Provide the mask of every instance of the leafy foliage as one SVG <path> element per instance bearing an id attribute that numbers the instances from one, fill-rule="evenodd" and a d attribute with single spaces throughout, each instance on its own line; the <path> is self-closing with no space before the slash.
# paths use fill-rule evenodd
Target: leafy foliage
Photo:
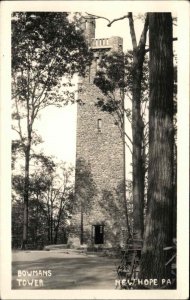
<path id="1" fill-rule="evenodd" d="M 134 50 L 126 53 L 115 53 L 111 52 L 103 56 L 99 66 L 100 69 L 97 73 L 94 82 L 101 90 L 105 96 L 98 100 L 96 105 L 103 111 L 105 111 L 112 115 L 130 152 L 132 156 L 132 165 L 133 187 L 134 191 L 133 200 L 139 202 L 139 205 L 134 205 L 134 224 L 133 228 L 140 228 L 139 233 L 138 234 L 142 235 L 141 227 L 143 216 L 145 192 L 146 179 L 145 175 L 146 171 L 147 161 L 148 128 L 147 124 L 148 116 L 147 110 L 148 96 L 148 62 L 146 57 L 141 55 L 141 48 L 139 48 L 139 53 L 136 48 Z M 126 128 L 126 119 L 131 126 L 131 133 Z M 138 221 L 139 215 L 141 215 L 141 223 L 139 226 Z"/>
<path id="2" fill-rule="evenodd" d="M 57 84 L 60 77 L 67 74 L 72 75 L 76 72 L 80 72 L 80 75 L 84 75 L 85 65 L 90 63 L 89 58 L 90 58 L 88 50 L 80 28 L 73 23 L 68 21 L 68 13 L 44 12 L 19 12 L 17 13 L 13 13 L 12 26 L 12 68 L 14 72 L 16 71 L 27 70 L 28 68 L 37 75 L 37 79 L 39 83 L 44 84 L 48 79 L 49 87 L 51 87 Z"/>
<path id="3" fill-rule="evenodd" d="M 59 107 L 75 100 L 75 93 L 73 84 L 71 79 L 75 73 L 83 76 L 85 72 L 86 66 L 90 65 L 91 56 L 78 22 L 73 22 L 69 21 L 67 13 L 45 12 L 17 12 L 12 14 L 12 75 L 13 123 L 13 128 L 18 134 L 20 141 L 20 149 L 23 153 L 25 158 L 24 190 L 23 194 L 24 204 L 23 250 L 27 242 L 28 220 L 28 208 L 30 184 L 30 166 L 32 146 L 41 143 L 42 139 L 34 130 L 34 124 L 41 110 L 51 105 Z"/>
<path id="4" fill-rule="evenodd" d="M 40 110 L 50 105 L 60 106 L 74 100 L 75 94 L 71 77 L 76 73 L 84 75 L 86 66 L 91 62 L 91 55 L 89 52 L 80 28 L 75 23 L 69 22 L 67 13 L 39 12 L 18 12 L 13 14 L 12 19 L 12 87 L 13 111 L 12 118 L 17 121 L 17 126 L 14 124 L 13 128 L 17 131 L 24 147 L 28 142 L 29 137 L 31 141 L 42 142 L 39 140 L 35 139 L 35 133 L 32 134 L 34 120 L 38 117 Z M 24 129 L 27 125 L 28 135 L 23 133 Z M 68 80 L 62 80 L 63 76 Z"/>
<path id="5" fill-rule="evenodd" d="M 35 248 L 42 247 L 44 244 L 55 243 L 59 240 L 64 243 L 66 239 L 62 240 L 63 237 L 59 237 L 58 232 L 66 231 L 69 224 L 68 222 L 73 204 L 73 168 L 67 166 L 63 163 L 56 164 L 53 159 L 40 154 L 40 155 L 34 155 L 31 161 L 33 169 L 30 176 L 29 193 L 29 197 L 30 199 L 28 209 L 29 213 L 28 220 L 29 229 L 28 230 L 28 242 Z M 22 200 L 24 192 L 24 175 L 14 175 L 12 178 L 13 200 L 12 219 L 13 247 L 19 247 L 22 237 L 21 235 L 22 231 L 21 229 L 23 225 L 23 204 Z"/>
<path id="6" fill-rule="evenodd" d="M 132 52 L 128 51 L 126 54 L 122 53 L 114 52 L 104 55 L 101 60 L 99 64 L 99 69 L 96 74 L 94 82 L 101 90 L 107 98 L 98 99 L 97 104 L 102 110 L 107 112 L 112 113 L 118 109 L 121 104 L 123 96 L 128 96 L 131 98 L 133 87 L 133 59 Z M 141 100 L 143 102 L 147 102 L 148 98 L 148 59 L 149 58 L 145 57 L 145 61 L 143 67 L 143 77 L 142 81 L 141 90 L 142 95 Z M 129 110 L 126 111 L 129 117 L 130 113 Z"/>
<path id="7" fill-rule="evenodd" d="M 114 52 L 116 53 L 112 53 L 112 55 L 104 55 L 101 60 L 99 64 L 99 66 L 100 70 L 98 71 L 94 80 L 94 82 L 102 91 L 105 95 L 109 95 L 109 93 L 113 93 L 117 88 L 121 88 L 124 87 L 124 57 L 122 53 L 120 53 Z"/>

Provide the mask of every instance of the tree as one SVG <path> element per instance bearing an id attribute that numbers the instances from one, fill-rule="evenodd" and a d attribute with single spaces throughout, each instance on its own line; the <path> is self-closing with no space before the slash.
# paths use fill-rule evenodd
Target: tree
<path id="1" fill-rule="evenodd" d="M 24 219 L 22 249 L 24 249 L 27 242 L 28 220 L 29 181 L 31 148 L 33 144 L 41 141 L 34 131 L 34 123 L 41 110 L 48 106 L 53 105 L 59 106 L 74 100 L 74 92 L 68 90 L 72 85 L 70 80 L 74 72 L 84 76 L 85 68 L 90 62 L 90 55 L 80 28 L 75 23 L 69 22 L 67 13 L 41 12 L 21 12 L 17 13 L 13 13 L 12 24 L 12 84 L 13 112 L 14 125 L 14 129 L 18 133 L 25 160 L 24 191 Z M 68 83 L 61 82 L 63 76 L 67 77 Z"/>
<path id="2" fill-rule="evenodd" d="M 28 240 L 30 247 L 37 248 L 50 243 L 57 243 L 59 237 L 60 227 L 64 232 L 68 226 L 67 222 L 71 213 L 71 209 L 73 204 L 73 168 L 66 166 L 63 162 L 55 163 L 52 157 L 49 157 L 42 154 L 32 155 L 31 160 L 31 169 L 28 194 L 29 192 L 28 222 L 29 226 L 28 231 Z M 13 211 L 12 215 L 13 223 L 14 245 L 18 245 L 18 240 L 20 237 L 20 232 L 23 221 L 23 216 L 22 211 L 23 205 L 22 201 L 24 189 L 24 174 L 17 174 L 12 177 L 13 190 L 12 188 L 13 196 Z"/>
<path id="3" fill-rule="evenodd" d="M 66 167 L 65 163 L 60 163 L 62 164 L 57 165 L 57 169 L 59 169 L 59 173 L 57 172 L 52 173 L 50 180 L 49 185 L 44 194 L 44 202 L 46 206 L 46 214 L 48 234 L 48 240 L 50 244 L 57 244 L 61 223 L 65 228 L 66 224 L 65 223 L 70 217 L 71 212 L 73 204 L 73 167 Z"/>
<path id="4" fill-rule="evenodd" d="M 133 209 L 134 231 L 134 237 L 139 238 L 143 238 L 144 225 L 143 221 L 144 207 L 144 170 L 142 153 L 143 135 L 144 125 L 141 114 L 141 90 L 143 74 L 143 66 L 145 55 L 146 36 L 148 29 L 148 15 L 146 16 L 144 26 L 139 43 L 137 44 L 135 32 L 133 24 L 133 17 L 131 12 L 128 15 L 131 36 L 133 48 L 133 57 L 132 90 L 132 125 L 133 147 L 132 161 L 133 169 Z"/>
<path id="5" fill-rule="evenodd" d="M 42 226 L 47 229 L 47 209 L 44 197 L 51 184 L 51 179 L 53 175 L 57 171 L 57 166 L 54 161 L 52 157 L 46 156 L 40 153 L 41 154 L 31 154 L 30 165 L 31 169 L 30 173 L 29 188 L 29 199 L 30 199 L 28 207 L 29 211 L 28 230 L 28 239 L 30 239 L 32 243 L 36 241 L 36 245 L 40 239 L 44 241 L 48 239 L 45 238 L 46 232 L 42 232 L 40 227 Z M 43 218 L 43 223 L 41 222 Z"/>
<path id="6" fill-rule="evenodd" d="M 132 132 L 139 129 L 133 125 L 137 123 L 132 122 L 133 113 L 130 107 L 131 105 L 130 99 L 134 103 L 133 91 L 134 79 L 134 72 L 133 53 L 130 51 L 125 54 L 123 53 L 116 53 L 112 52 L 103 56 L 99 65 L 99 70 L 96 74 L 94 82 L 101 90 L 106 97 L 97 100 L 97 106 L 101 108 L 101 110 L 105 111 L 111 114 L 120 130 L 123 138 L 133 157 L 136 146 L 134 139 L 130 137 L 129 129 L 126 130 L 126 120 L 128 120 L 129 124 L 132 128 Z M 144 61 L 140 88 L 141 90 L 140 95 L 139 112 L 142 124 L 142 130 L 139 147 L 140 147 L 139 157 L 141 158 L 141 163 L 138 167 L 138 178 L 142 178 L 138 182 L 138 186 L 141 191 L 141 197 L 140 208 L 136 203 L 134 197 L 134 217 L 133 215 L 134 223 L 134 231 L 136 234 L 137 228 L 140 228 L 142 237 L 144 219 L 143 217 L 145 189 L 145 178 L 147 159 L 147 149 L 146 151 L 148 126 L 147 121 L 146 114 L 148 98 L 148 62 L 144 57 Z M 133 174 L 133 188 L 135 183 L 134 179 L 138 180 Z M 133 169 L 133 173 L 137 171 L 132 163 Z M 139 216 L 140 220 L 136 220 L 137 216 Z M 137 214 L 140 210 L 141 214 Z M 138 224 L 141 223 L 141 226 Z"/>
<path id="7" fill-rule="evenodd" d="M 28 239 L 30 246 L 37 247 L 44 241 L 45 217 L 45 207 L 43 201 L 43 195 L 49 185 L 50 179 L 50 175 L 55 169 L 55 165 L 51 158 L 45 156 L 41 154 L 35 155 L 33 154 L 31 157 L 31 161 L 32 171 L 30 175 L 30 178 L 28 194 L 30 199 L 28 209 L 28 222 L 29 226 L 28 235 Z M 22 236 L 20 236 L 20 231 L 21 225 L 23 228 L 23 211 L 24 181 L 24 176 L 23 167 L 19 171 L 17 164 L 15 170 L 12 176 L 12 220 L 14 237 L 13 246 L 15 245 L 15 240 L 18 248 L 20 240 L 22 240 Z M 19 152 L 16 154 L 20 154 Z"/>
<path id="8" fill-rule="evenodd" d="M 172 24 L 172 20 L 171 13 L 149 13 L 149 33 L 150 55 L 150 84 L 149 129 L 149 160 L 148 179 L 147 214 L 145 231 L 144 236 L 144 242 L 142 254 L 141 273 L 141 278 L 157 278 L 159 282 L 163 278 L 169 278 L 170 274 L 165 265 L 166 261 L 166 253 L 163 251 L 164 247 L 172 245 L 172 234 L 173 178 L 173 149 L 174 141 L 173 118 L 173 73 Z M 160 284 L 156 287 L 160 288 Z"/>

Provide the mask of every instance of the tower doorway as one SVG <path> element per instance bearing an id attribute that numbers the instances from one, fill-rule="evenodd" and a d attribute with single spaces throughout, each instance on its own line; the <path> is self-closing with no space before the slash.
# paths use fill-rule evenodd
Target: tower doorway
<path id="1" fill-rule="evenodd" d="M 93 233 L 93 240 L 94 244 L 103 244 L 104 242 L 104 225 L 93 225 L 92 229 Z"/>

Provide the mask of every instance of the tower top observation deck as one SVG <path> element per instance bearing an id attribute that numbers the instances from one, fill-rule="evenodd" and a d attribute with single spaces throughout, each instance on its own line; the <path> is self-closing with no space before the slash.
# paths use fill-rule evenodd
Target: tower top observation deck
<path id="1" fill-rule="evenodd" d="M 123 39 L 121 37 L 115 36 L 113 36 L 109 38 L 92 38 L 91 41 L 90 45 L 89 45 L 92 50 L 106 49 L 109 50 L 117 51 L 122 51 L 123 49 Z"/>
<path id="2" fill-rule="evenodd" d="M 95 19 L 96 18 L 90 17 L 86 19 L 84 18 L 82 21 L 82 22 L 81 26 L 84 32 L 85 37 L 89 46 L 92 50 L 99 50 L 104 49 L 109 51 L 110 50 L 118 52 L 119 51 L 123 51 L 123 38 L 122 38 L 118 36 L 114 36 L 107 38 L 97 38 L 95 37 L 95 33 L 96 23 Z"/>

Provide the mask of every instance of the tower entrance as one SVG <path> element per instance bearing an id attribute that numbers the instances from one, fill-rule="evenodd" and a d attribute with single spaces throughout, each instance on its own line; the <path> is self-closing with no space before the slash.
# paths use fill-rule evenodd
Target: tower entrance
<path id="1" fill-rule="evenodd" d="M 93 240 L 94 244 L 103 244 L 104 242 L 104 226 L 102 225 L 93 225 L 92 228 L 93 236 Z"/>

